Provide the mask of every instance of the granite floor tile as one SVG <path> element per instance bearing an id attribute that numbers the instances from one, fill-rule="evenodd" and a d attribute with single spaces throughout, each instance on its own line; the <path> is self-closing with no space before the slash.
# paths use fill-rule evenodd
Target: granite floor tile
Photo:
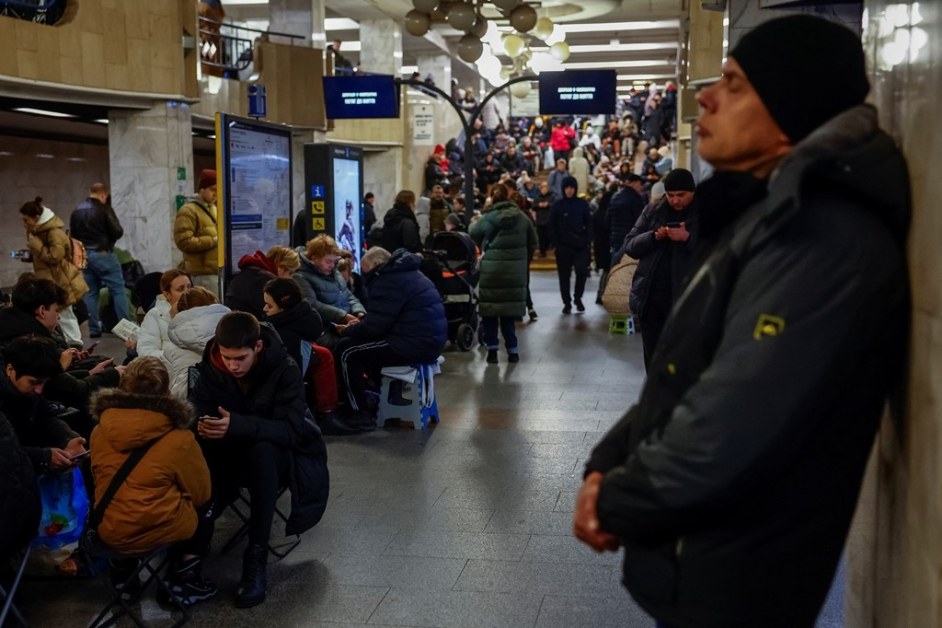
<path id="1" fill-rule="evenodd" d="M 416 556 L 450 558 L 504 560 L 520 560 L 529 541 L 529 534 L 512 534 L 434 531 L 423 528 L 413 530 L 403 530 L 390 542 L 382 554 L 388 556 Z"/>
<path id="2" fill-rule="evenodd" d="M 549 535 L 571 535 L 572 523 L 572 513 L 558 512 L 544 512 L 505 510 L 498 510 L 488 523 L 484 533 L 528 534 Z"/>
<path id="3" fill-rule="evenodd" d="M 359 553 L 375 555 L 381 554 L 391 542 L 400 532 L 399 525 L 360 526 L 347 528 L 323 527 L 318 526 L 304 535 L 302 543 L 306 550 L 325 554 L 340 553 Z"/>
<path id="4" fill-rule="evenodd" d="M 524 491 L 511 487 L 499 493 L 486 489 L 447 489 L 437 504 L 441 506 L 462 506 L 466 507 L 474 503 L 483 503 L 496 509 L 509 510 L 552 511 L 557 503 L 560 491 L 556 489 Z"/>
<path id="5" fill-rule="evenodd" d="M 562 563 L 580 563 L 596 565 L 621 566 L 622 562 L 622 552 L 611 552 L 597 553 L 570 534 L 568 535 L 532 535 L 521 559 L 527 561 Z"/>
<path id="6" fill-rule="evenodd" d="M 655 622 L 631 600 L 627 592 L 623 590 L 617 595 L 583 597 L 562 595 L 546 595 L 543 600 L 536 626 L 540 628 L 570 628 L 578 626 L 597 628 L 654 628 Z"/>
<path id="7" fill-rule="evenodd" d="M 395 525 L 404 531 L 416 529 L 436 531 L 473 532 L 483 532 L 486 525 L 494 513 L 494 509 L 483 510 L 437 505 L 429 509 L 415 510 L 379 511 L 373 510 L 365 514 L 358 525 L 367 527 L 373 525 Z"/>
<path id="8" fill-rule="evenodd" d="M 414 588 L 436 590 L 449 590 L 453 588 L 467 561 L 463 559 L 399 556 L 368 556 L 360 554 L 332 554 L 323 563 L 331 583 L 356 586 Z"/>
<path id="9" fill-rule="evenodd" d="M 542 599 L 540 595 L 457 591 L 439 592 L 400 589 L 393 587 L 371 617 L 370 624 L 381 623 L 392 625 L 453 627 L 457 628 L 498 627 L 516 628 L 533 625 L 537 619 Z"/>
<path id="10" fill-rule="evenodd" d="M 613 596 L 624 593 L 613 577 L 617 567 L 571 563 L 515 562 L 470 560 L 454 587 L 455 591 L 481 591 L 529 594 L 596 596 Z"/>

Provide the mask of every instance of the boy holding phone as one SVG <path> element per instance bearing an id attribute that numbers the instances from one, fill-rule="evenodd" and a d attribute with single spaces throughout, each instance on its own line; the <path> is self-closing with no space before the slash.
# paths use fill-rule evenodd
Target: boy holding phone
<path id="1" fill-rule="evenodd" d="M 9 419 L 23 448 L 37 473 L 65 471 L 81 464 L 84 459 L 86 441 L 61 418 L 66 412 L 66 408 L 41 396 L 48 380 L 61 372 L 58 350 L 52 339 L 35 336 L 26 336 L 13 341 L 5 347 L 3 355 L 4 360 L 0 365 L 0 409 Z"/>
<path id="2" fill-rule="evenodd" d="M 674 302 L 681 292 L 693 258 L 699 231 L 699 208 L 695 194 L 696 186 L 692 173 L 684 169 L 674 169 L 663 179 L 666 195 L 660 202 L 649 204 L 625 239 L 625 248 L 628 255 L 640 261 L 632 283 L 630 302 L 631 310 L 640 322 L 645 366 L 648 367 L 663 326 Z"/>

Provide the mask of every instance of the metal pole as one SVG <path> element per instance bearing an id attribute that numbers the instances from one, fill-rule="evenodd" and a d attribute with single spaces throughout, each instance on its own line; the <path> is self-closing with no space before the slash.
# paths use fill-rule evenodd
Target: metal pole
<path id="1" fill-rule="evenodd" d="M 513 84 L 526 81 L 538 81 L 539 77 L 532 75 L 527 75 L 510 79 L 505 83 L 489 92 L 479 104 L 471 111 L 469 116 L 451 96 L 436 86 L 414 79 L 396 79 L 401 84 L 410 85 L 432 91 L 442 96 L 457 112 L 465 133 L 464 174 L 465 214 L 465 224 L 470 223 L 474 210 L 474 176 L 473 147 L 471 137 L 473 130 L 473 122 L 481 113 L 485 105 L 498 93 Z"/>

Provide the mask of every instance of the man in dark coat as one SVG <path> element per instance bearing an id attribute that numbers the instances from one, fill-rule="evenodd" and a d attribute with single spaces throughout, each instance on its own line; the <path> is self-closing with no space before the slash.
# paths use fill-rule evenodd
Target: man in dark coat
<path id="1" fill-rule="evenodd" d="M 591 455 L 575 509 L 575 534 L 598 551 L 624 547 L 624 583 L 634 597 L 662 626 L 786 627 L 813 626 L 837 568 L 885 401 L 904 381 L 910 314 L 905 244 L 911 215 L 907 163 L 891 138 L 879 129 L 876 110 L 864 103 L 869 87 L 860 37 L 841 26 L 807 14 L 768 20 L 740 39 L 717 82 L 699 92 L 699 153 L 717 172 L 698 188 L 704 244 L 698 267 L 671 313 L 653 357 L 640 399 L 603 439 Z M 811 109 L 792 97 L 803 85 L 827 81 L 829 88 Z"/>
<path id="2" fill-rule="evenodd" d="M 674 169 L 664 179 L 666 194 L 662 202 L 648 207 L 625 237 L 625 249 L 629 256 L 640 261 L 633 279 L 629 303 L 632 311 L 640 319 L 645 366 L 649 365 L 660 334 L 672 306 L 680 295 L 691 265 L 698 242 L 700 213 L 694 190 L 696 186 L 692 174 L 684 169 Z"/>
<path id="3" fill-rule="evenodd" d="M 279 489 L 291 485 L 292 507 L 285 534 L 300 533 L 317 523 L 326 505 L 328 483 L 325 450 L 322 439 L 306 405 L 300 369 L 288 355 L 277 333 L 246 312 L 231 312 L 219 320 L 214 339 L 208 343 L 198 368 L 199 376 L 189 395 L 199 417 L 197 429 L 212 478 L 214 503 L 210 516 L 201 520 L 190 549 L 194 554 L 205 555 L 211 541 L 214 517 L 234 498 L 239 487 L 247 487 L 250 496 L 249 541 L 243 558 L 242 575 L 236 594 L 236 607 L 252 607 L 264 601 L 267 587 L 266 562 L 272 522 Z M 312 481 L 299 484 L 305 477 Z"/>
<path id="4" fill-rule="evenodd" d="M 420 272 L 421 258 L 401 248 L 392 254 L 380 247 L 375 247 L 366 252 L 361 262 L 368 298 L 366 314 L 358 321 L 337 327 L 343 338 L 337 352 L 352 414 L 350 423 L 356 426 L 372 422 L 373 416 L 365 401 L 365 385 L 363 375 L 367 368 L 377 370 L 384 366 L 434 363 L 447 343 L 447 323 L 441 297 L 432 282 Z"/>
<path id="5" fill-rule="evenodd" d="M 575 177 L 567 176 L 562 180 L 563 197 L 556 201 L 551 209 L 548 233 L 551 244 L 555 247 L 560 293 L 564 304 L 563 313 L 570 314 L 573 300 L 579 312 L 584 312 L 585 308 L 581 299 L 583 295 L 589 269 L 591 233 L 591 209 L 587 201 L 577 197 L 577 183 Z M 576 277 L 575 292 L 570 294 L 570 279 L 574 269 Z"/>
<path id="6" fill-rule="evenodd" d="M 544 181 L 540 183 L 539 193 L 533 202 L 532 208 L 536 216 L 536 228 L 538 236 L 540 257 L 545 257 L 550 245 L 548 231 L 551 209 L 557 198 L 552 191 L 548 182 Z"/>
<path id="7" fill-rule="evenodd" d="M 90 290 L 83 297 L 89 313 L 89 330 L 92 337 L 99 337 L 102 331 L 99 319 L 99 293 L 102 287 L 107 288 L 115 308 L 115 314 L 119 320 L 129 318 L 129 307 L 125 289 L 123 272 L 114 250 L 115 244 L 123 235 L 123 229 L 109 201 L 110 197 L 108 189 L 102 182 L 91 185 L 89 197 L 77 206 L 70 217 L 70 226 L 71 236 L 82 242 L 87 252 L 87 268 L 82 271 Z"/>
<path id="8" fill-rule="evenodd" d="M 641 193 L 643 186 L 643 182 L 640 176 L 632 173 L 627 175 L 624 180 L 624 185 L 612 198 L 609 204 L 606 223 L 609 236 L 608 246 L 610 254 L 614 254 L 616 250 L 622 246 L 626 236 L 634 226 L 640 217 L 645 206 L 645 200 Z M 613 260 L 614 264 L 619 260 Z"/>
<path id="9" fill-rule="evenodd" d="M 396 196 L 393 208 L 387 211 L 383 219 L 383 245 L 388 250 L 394 250 L 402 248 L 415 253 L 423 250 L 418 223 L 415 213 L 416 196 L 411 190 L 402 190 Z"/>

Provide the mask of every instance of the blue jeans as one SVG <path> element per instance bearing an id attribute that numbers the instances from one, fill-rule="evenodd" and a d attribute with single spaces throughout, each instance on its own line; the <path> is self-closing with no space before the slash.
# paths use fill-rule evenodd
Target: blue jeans
<path id="1" fill-rule="evenodd" d="M 129 308 L 125 291 L 124 276 L 116 255 L 112 252 L 107 253 L 98 251 L 87 250 L 88 265 L 83 274 L 89 289 L 84 298 L 89 314 L 89 327 L 90 333 L 97 334 L 102 333 L 99 309 L 99 294 L 102 287 L 106 287 L 109 292 L 118 320 L 125 318 L 130 319 Z"/>
<path id="2" fill-rule="evenodd" d="M 482 319 L 485 342 L 489 350 L 495 350 L 499 348 L 498 327 L 499 323 L 500 331 L 503 336 L 508 353 L 517 353 L 517 338 L 515 332 L 515 317 L 496 317 L 484 316 Z"/>

